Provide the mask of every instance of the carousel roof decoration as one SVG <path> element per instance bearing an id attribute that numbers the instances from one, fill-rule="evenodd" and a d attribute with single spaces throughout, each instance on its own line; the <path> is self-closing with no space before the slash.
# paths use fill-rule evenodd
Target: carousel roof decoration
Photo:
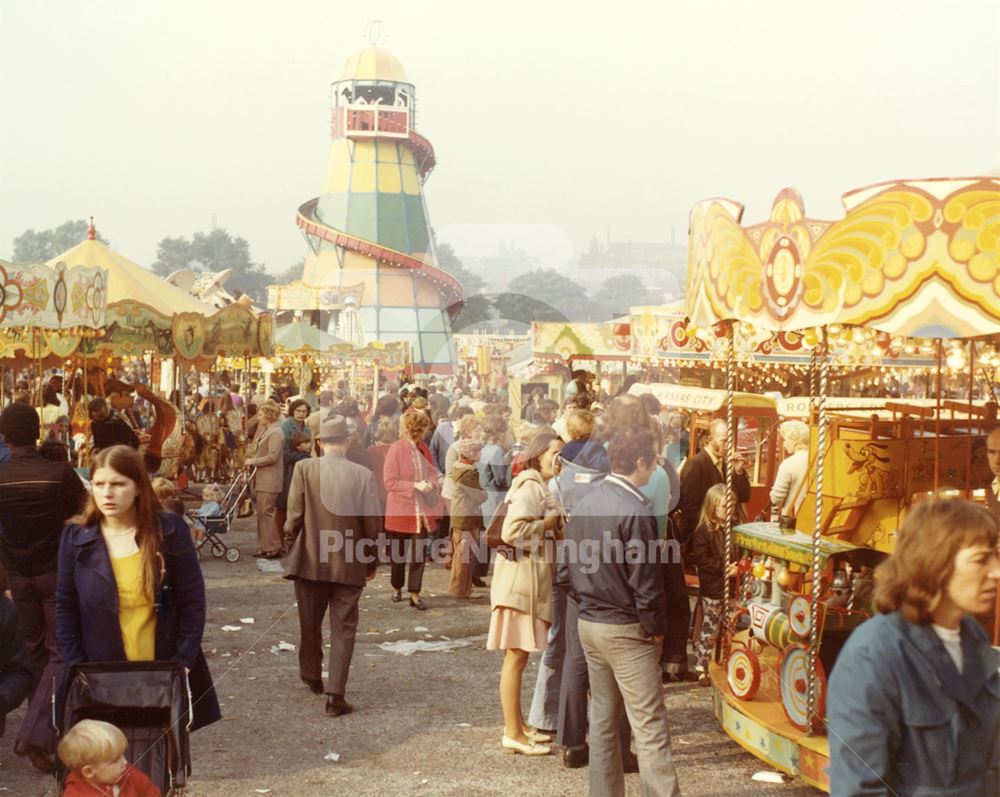
<path id="1" fill-rule="evenodd" d="M 61 263 L 73 267 L 99 268 L 103 270 L 107 307 L 103 335 L 85 340 L 84 348 L 87 355 L 101 354 L 113 357 L 134 356 L 149 352 L 161 358 L 175 357 L 186 360 L 214 359 L 219 356 L 251 356 L 272 353 L 273 322 L 269 314 L 257 315 L 238 302 L 220 310 L 200 300 L 108 247 L 96 238 L 96 232 L 92 220 L 87 239 L 49 262 L 52 267 Z"/>
<path id="2" fill-rule="evenodd" d="M 350 349 L 351 345 L 346 341 L 322 330 L 304 321 L 298 321 L 278 327 L 275 334 L 274 352 L 279 355 L 313 355 L 332 354 L 345 348 Z"/>
<path id="3" fill-rule="evenodd" d="M 103 268 L 80 266 L 70 268 L 61 260 L 52 265 L 34 264 L 10 264 L 0 261 L 0 360 L 5 365 L 23 364 L 29 359 L 40 359 L 44 362 L 63 360 L 76 351 L 83 339 L 98 337 L 105 322 L 107 298 L 107 273 Z"/>
<path id="4" fill-rule="evenodd" d="M 320 366 L 326 364 L 332 367 L 344 367 L 353 362 L 361 364 L 376 364 L 385 369 L 400 370 L 408 365 L 409 345 L 404 341 L 383 343 L 375 340 L 363 346 L 359 346 L 316 327 L 304 321 L 296 321 L 277 328 L 274 338 L 274 353 L 277 360 L 288 358 L 303 359 Z"/>
<path id="5" fill-rule="evenodd" d="M 631 343 L 630 329 L 628 321 L 617 320 L 603 323 L 588 323 L 536 322 L 532 324 L 531 337 L 533 357 L 540 361 L 551 361 L 566 364 L 576 360 L 612 361 L 623 362 L 631 359 L 630 349 Z"/>
<path id="6" fill-rule="evenodd" d="M 967 338 L 1000 333 L 1000 178 L 973 177 L 961 179 L 900 180 L 878 184 L 844 194 L 845 218 L 833 222 L 807 218 L 801 196 L 790 188 L 777 195 L 768 221 L 746 227 L 740 225 L 744 206 L 729 199 L 711 199 L 698 203 L 691 212 L 687 307 L 693 325 L 709 328 L 721 320 L 737 319 L 764 330 L 806 330 L 834 324 L 863 327 L 900 338 Z"/>

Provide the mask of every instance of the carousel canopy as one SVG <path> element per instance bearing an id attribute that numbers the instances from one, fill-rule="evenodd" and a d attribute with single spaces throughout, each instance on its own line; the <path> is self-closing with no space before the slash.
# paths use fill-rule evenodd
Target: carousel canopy
<path id="1" fill-rule="evenodd" d="M 293 355 L 298 354 L 322 354 L 344 349 L 352 350 L 351 344 L 304 321 L 298 321 L 278 328 L 275 333 L 275 352 L 279 354 Z"/>
<path id="2" fill-rule="evenodd" d="M 114 251 L 98 240 L 88 239 L 49 261 L 47 265 L 54 266 L 61 262 L 70 267 L 80 266 L 99 267 L 107 270 L 107 304 L 126 300 L 143 304 L 168 317 L 183 312 L 211 316 L 217 309 L 195 298 L 183 290 L 158 277 L 152 272 Z"/>
<path id="3" fill-rule="evenodd" d="M 733 318 L 766 330 L 797 330 L 833 324 L 863 326 L 896 336 L 935 338 L 966 338 L 1000 333 L 1000 179 L 991 177 L 886 182 L 847 193 L 843 199 L 847 212 L 843 219 L 831 222 L 807 218 L 801 197 L 791 188 L 779 192 L 767 222 L 742 228 L 743 205 L 728 199 L 711 199 L 698 203 L 691 212 L 686 310 L 693 324 L 703 328 Z"/>

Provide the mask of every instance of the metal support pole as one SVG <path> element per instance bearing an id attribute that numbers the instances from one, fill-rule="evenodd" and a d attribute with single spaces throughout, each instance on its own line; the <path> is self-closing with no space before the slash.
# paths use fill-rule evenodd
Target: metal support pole
<path id="1" fill-rule="evenodd" d="M 823 326 L 820 344 L 821 350 L 818 355 L 818 413 L 815 500 L 815 521 L 812 537 L 811 585 L 811 619 L 809 631 L 808 658 L 807 733 L 812 736 L 817 710 L 817 681 L 816 666 L 819 641 L 818 613 L 820 609 L 820 592 L 821 578 L 820 555 L 821 534 L 823 519 L 823 499 L 824 461 L 827 443 L 827 426 L 828 422 L 826 402 L 828 385 L 828 330 Z"/>
<path id="2" fill-rule="evenodd" d="M 728 321 L 727 326 L 726 376 L 726 409 L 727 431 L 725 466 L 726 486 L 726 510 L 724 572 L 728 571 L 731 560 L 732 536 L 736 502 L 733 483 L 736 440 L 734 403 L 735 359 L 734 322 Z M 730 579 L 724 578 L 724 598 L 722 618 L 724 623 L 728 622 L 730 597 Z"/>
<path id="3" fill-rule="evenodd" d="M 936 398 L 935 429 L 934 456 L 934 477 L 933 484 L 935 493 L 939 488 L 940 452 L 941 428 L 942 398 L 942 371 L 943 349 L 943 341 L 939 338 L 937 341 Z"/>
<path id="4" fill-rule="evenodd" d="M 973 424 L 973 411 L 975 374 L 975 340 L 969 339 L 968 368 L 968 406 L 967 451 L 966 483 L 965 488 L 965 498 L 972 500 L 972 489 L 971 485 L 972 473 Z M 983 419 L 978 419 L 981 425 Z"/>

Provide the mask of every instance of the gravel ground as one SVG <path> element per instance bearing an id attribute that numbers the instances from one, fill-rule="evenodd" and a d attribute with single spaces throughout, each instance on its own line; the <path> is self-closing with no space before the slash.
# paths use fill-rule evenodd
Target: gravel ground
<path id="1" fill-rule="evenodd" d="M 312 695 L 298 679 L 296 652 L 270 652 L 281 641 L 298 644 L 298 628 L 291 583 L 277 575 L 260 573 L 254 558 L 253 519 L 238 521 L 228 539 L 242 550 L 244 558 L 233 564 L 207 556 L 202 560 L 210 599 L 204 646 L 223 707 L 224 720 L 192 735 L 193 771 L 188 797 L 225 797 L 260 794 L 283 795 L 456 795 L 558 797 L 587 794 L 587 769 L 565 770 L 557 757 L 530 759 L 502 755 L 498 744 L 502 726 L 497 686 L 502 655 L 484 650 L 489 611 L 488 590 L 480 590 L 471 600 L 458 602 L 446 594 L 448 571 L 430 564 L 424 576 L 427 611 L 418 612 L 405 603 L 393 604 L 386 567 L 363 593 L 358 639 L 348 690 L 355 713 L 332 719 L 323 712 L 323 698 Z M 722 797 L 744 794 L 802 797 L 820 794 L 803 783 L 768 785 L 751 781 L 751 774 L 767 767 L 728 739 L 719 729 L 712 714 L 708 691 L 695 685 L 679 684 L 665 687 L 679 778 L 684 797 Z M 8 731 L 0 747 L 0 793 L 19 797 L 48 797 L 55 794 L 52 778 L 36 773 L 25 760 L 10 752 L 22 712 L 8 716 Z M 380 648 L 380 643 L 424 639 L 444 642 L 443 637 L 468 643 L 449 652 L 420 652 L 406 657 Z M 525 709 L 529 705 L 538 661 L 533 656 L 525 678 Z M 628 795 L 639 795 L 638 774 L 627 776 Z M 331 751 L 341 755 L 337 764 L 323 759 Z M 239 631 L 221 631 L 223 625 L 243 626 Z"/>

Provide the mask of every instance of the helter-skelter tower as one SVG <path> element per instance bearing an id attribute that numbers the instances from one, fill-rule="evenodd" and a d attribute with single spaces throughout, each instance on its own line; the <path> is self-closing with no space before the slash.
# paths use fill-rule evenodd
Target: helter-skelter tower
<path id="1" fill-rule="evenodd" d="M 356 309 L 365 341 L 408 341 L 412 346 L 414 372 L 451 373 L 456 358 L 451 337 L 451 315 L 459 311 L 463 298 L 462 285 L 436 264 L 431 228 L 422 187 L 436 162 L 432 145 L 414 129 L 416 117 L 415 91 L 398 60 L 382 48 L 370 46 L 350 57 L 331 89 L 331 141 L 320 196 L 301 205 L 296 218 L 310 245 L 301 282 L 318 289 L 320 323 L 336 334 L 342 329 L 346 310 Z"/>

